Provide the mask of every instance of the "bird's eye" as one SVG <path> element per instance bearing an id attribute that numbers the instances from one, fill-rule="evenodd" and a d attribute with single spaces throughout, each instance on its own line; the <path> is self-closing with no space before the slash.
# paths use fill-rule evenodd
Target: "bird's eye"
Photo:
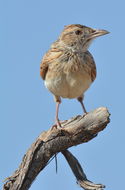
<path id="1" fill-rule="evenodd" d="M 74 32 L 77 34 L 75 35 L 79 35 L 83 32 L 79 30 L 78 30 Z"/>

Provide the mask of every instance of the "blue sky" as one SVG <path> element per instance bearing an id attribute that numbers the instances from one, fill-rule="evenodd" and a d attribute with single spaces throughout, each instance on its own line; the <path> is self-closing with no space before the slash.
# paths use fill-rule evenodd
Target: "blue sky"
<path id="1" fill-rule="evenodd" d="M 39 67 L 41 59 L 44 54 L 48 49 L 50 45 L 58 36 L 64 25 L 77 23 L 89 26 L 94 28 L 107 29 L 111 34 L 96 39 L 89 49 L 93 55 L 96 62 L 98 75 L 96 80 L 91 87 L 85 94 L 85 104 L 88 111 L 92 110 L 101 106 L 106 106 L 111 114 L 111 122 L 104 131 L 100 133 L 97 137 L 88 143 L 77 146 L 70 149 L 73 154 L 78 158 L 86 173 L 89 179 L 97 183 L 102 183 L 106 185 L 106 189 L 114 190 L 123 189 L 125 177 L 125 153 L 124 149 L 125 141 L 125 128 L 124 124 L 125 96 L 124 82 L 125 70 L 124 55 L 125 35 L 125 24 L 124 20 L 125 16 L 125 2 L 122 0 L 107 0 L 103 1 L 97 0 L 80 0 L 76 1 L 68 0 L 59 1 L 55 0 L 51 1 L 47 0 L 45 1 L 39 0 L 35 1 L 31 0 L 23 0 L 19 1 L 13 0 L 0 0 L 0 20 L 1 24 L 0 39 L 1 42 L 0 47 L 1 54 L 0 59 L 0 101 L 0 117 L 1 115 L 0 124 L 1 128 L 0 139 L 0 148 L 1 152 L 0 163 L 0 186 L 2 186 L 2 180 L 12 174 L 18 166 L 24 154 L 31 144 L 41 132 L 48 129 L 54 123 L 55 107 L 53 97 L 44 86 L 44 84 L 39 75 Z M 55 164 L 53 160 L 36 179 L 29 190 L 52 189 L 70 189 L 75 190 L 79 189 L 75 182 L 76 181 L 70 169 L 62 155 L 58 155 L 58 174 L 55 173 Z M 63 99 L 63 103 L 60 107 L 60 119 L 64 120 L 76 115 L 83 113 L 79 103 L 75 100 L 67 100 Z"/>

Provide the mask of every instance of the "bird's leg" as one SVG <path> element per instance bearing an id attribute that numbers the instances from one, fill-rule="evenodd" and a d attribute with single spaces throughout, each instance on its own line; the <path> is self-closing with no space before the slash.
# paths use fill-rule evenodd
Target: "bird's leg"
<path id="1" fill-rule="evenodd" d="M 58 116 L 59 110 L 59 106 L 61 102 L 59 101 L 57 102 L 56 103 L 56 112 L 55 119 L 57 126 L 61 127 L 61 126 Z"/>
<path id="2" fill-rule="evenodd" d="M 58 117 L 59 110 L 59 106 L 61 102 L 61 98 L 58 96 L 54 96 L 54 97 L 56 104 L 56 111 L 55 115 L 56 127 L 60 126 L 59 127 L 61 128 L 61 124 Z"/>
<path id="3" fill-rule="evenodd" d="M 78 97 L 77 99 L 81 104 L 82 107 L 85 114 L 87 114 L 86 108 L 85 107 L 83 103 L 83 96 Z"/>

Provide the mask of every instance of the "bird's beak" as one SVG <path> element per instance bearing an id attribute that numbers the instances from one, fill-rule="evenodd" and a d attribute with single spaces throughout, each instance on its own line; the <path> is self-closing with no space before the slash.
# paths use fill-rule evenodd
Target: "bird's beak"
<path id="1" fill-rule="evenodd" d="M 107 30 L 93 30 L 93 31 L 89 36 L 88 38 L 91 39 L 93 39 L 100 36 L 105 35 L 109 33 Z"/>

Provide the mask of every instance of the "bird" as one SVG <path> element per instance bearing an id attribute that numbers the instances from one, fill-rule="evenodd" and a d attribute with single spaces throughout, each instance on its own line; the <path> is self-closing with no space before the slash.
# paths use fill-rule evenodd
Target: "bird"
<path id="1" fill-rule="evenodd" d="M 80 103 L 82 107 L 84 114 L 87 114 L 87 112 L 83 102 L 84 94 L 91 85 L 95 79 L 97 74 L 95 61 L 92 55 L 88 50 L 90 45 L 94 39 L 98 37 L 110 33 L 106 30 L 99 29 L 95 29 L 79 24 L 69 24 L 71 25 L 66 25 L 56 41 L 52 43 L 51 47 L 44 55 L 40 64 L 40 75 L 44 81 L 45 87 L 54 95 L 54 99 L 56 103 L 56 111 L 55 115 L 56 125 L 55 123 L 56 128 L 62 128 L 61 123 L 58 116 L 59 114 L 59 106 L 61 102 L 61 98 L 65 98 L 72 99 L 76 98 Z"/>

